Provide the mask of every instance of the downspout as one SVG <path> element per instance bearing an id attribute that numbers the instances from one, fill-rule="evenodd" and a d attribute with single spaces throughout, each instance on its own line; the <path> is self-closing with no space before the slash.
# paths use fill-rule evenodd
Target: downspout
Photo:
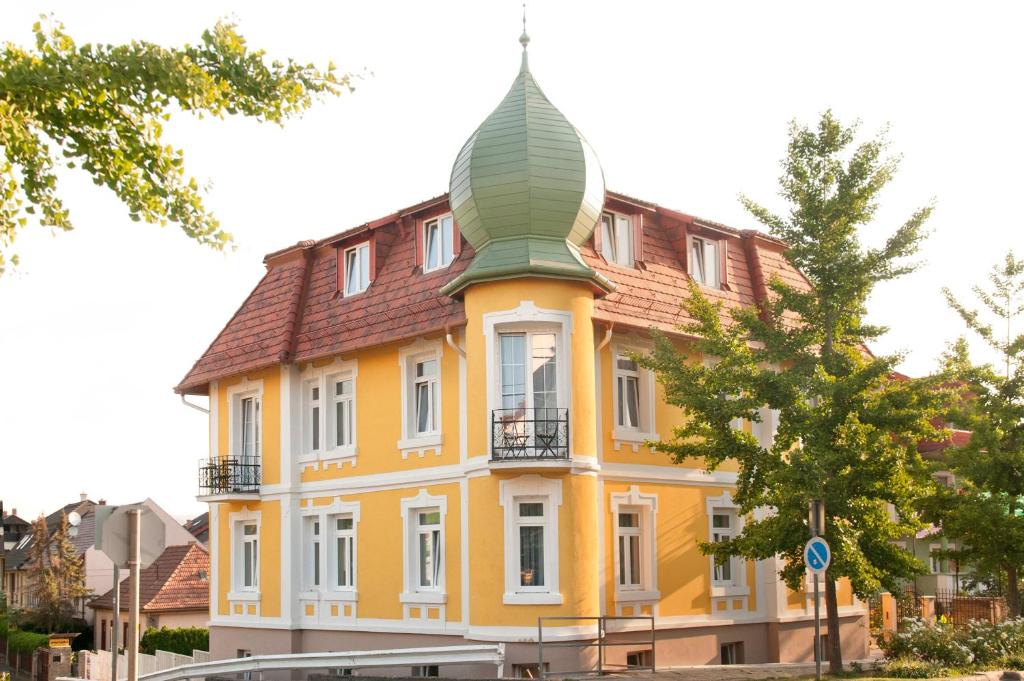
<path id="1" fill-rule="evenodd" d="M 445 335 L 446 342 L 451 348 L 463 358 L 466 359 L 466 351 L 456 344 L 450 326 L 446 324 L 445 329 L 446 337 Z"/>
<path id="2" fill-rule="evenodd" d="M 612 337 L 614 323 L 609 323 L 605 325 L 606 332 L 604 337 L 595 350 L 595 353 L 600 353 L 601 350 L 608 345 Z"/>
<path id="3" fill-rule="evenodd" d="M 209 415 L 210 410 L 197 405 L 190 402 L 186 400 L 186 396 L 182 393 L 180 396 L 182 404 L 183 404 L 191 408 Z"/>

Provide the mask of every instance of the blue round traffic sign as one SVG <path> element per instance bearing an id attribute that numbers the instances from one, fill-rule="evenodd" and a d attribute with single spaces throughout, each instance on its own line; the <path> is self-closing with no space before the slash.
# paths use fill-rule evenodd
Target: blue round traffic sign
<path id="1" fill-rule="evenodd" d="M 809 540 L 805 546 L 804 552 L 805 564 L 812 572 L 819 573 L 824 573 L 829 566 L 831 559 L 831 552 L 828 544 L 823 537 L 814 537 Z"/>

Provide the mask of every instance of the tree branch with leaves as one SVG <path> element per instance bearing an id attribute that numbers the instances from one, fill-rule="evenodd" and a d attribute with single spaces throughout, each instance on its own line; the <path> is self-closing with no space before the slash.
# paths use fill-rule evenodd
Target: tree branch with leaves
<path id="1" fill-rule="evenodd" d="M 10 251 L 18 233 L 33 218 L 42 226 L 69 231 L 74 225 L 58 191 L 58 168 L 80 168 L 90 175 L 95 184 L 108 187 L 126 206 L 132 220 L 160 224 L 177 223 L 191 239 L 219 250 L 231 244 L 231 237 L 204 205 L 202 187 L 184 172 L 184 153 L 163 141 L 163 125 L 176 110 L 217 117 L 239 115 L 279 124 L 299 115 L 323 97 L 352 90 L 353 77 L 329 64 L 325 70 L 291 60 L 269 60 L 264 51 L 251 49 L 232 23 L 220 22 L 202 34 L 201 43 L 173 49 L 138 40 L 123 45 L 89 44 L 78 46 L 59 23 L 47 21 L 34 24 L 35 46 L 27 49 L 7 42 L 0 51 L 0 273 L 18 258 Z"/>

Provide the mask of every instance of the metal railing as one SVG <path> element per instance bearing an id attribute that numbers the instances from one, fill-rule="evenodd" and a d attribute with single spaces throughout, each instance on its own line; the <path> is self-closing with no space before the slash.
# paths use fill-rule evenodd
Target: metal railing
<path id="1" fill-rule="evenodd" d="M 538 618 L 538 674 L 540 679 L 588 674 L 603 675 L 609 673 L 641 671 L 655 672 L 656 630 L 654 616 L 550 616 Z M 545 664 L 545 649 L 558 648 L 575 648 L 581 650 L 597 647 L 596 668 L 572 670 L 549 670 Z M 597 626 L 593 637 L 581 632 L 572 640 L 544 640 L 544 626 L 546 622 L 562 622 L 585 623 L 592 622 Z M 608 662 L 605 650 L 610 647 L 626 647 L 634 649 L 623 654 L 628 663 Z M 628 664 L 629 652 L 639 653 L 640 664 Z M 609 632 L 608 622 L 624 624 Z"/>
<path id="2" fill-rule="evenodd" d="M 251 456 L 228 456 L 208 459 L 200 459 L 199 464 L 199 489 L 200 495 L 207 496 L 235 493 L 258 493 L 261 482 L 261 469 L 259 457 Z"/>
<path id="3" fill-rule="evenodd" d="M 568 408 L 547 407 L 543 408 L 496 409 L 492 411 L 492 461 L 537 460 L 556 460 L 569 458 L 569 435 Z"/>

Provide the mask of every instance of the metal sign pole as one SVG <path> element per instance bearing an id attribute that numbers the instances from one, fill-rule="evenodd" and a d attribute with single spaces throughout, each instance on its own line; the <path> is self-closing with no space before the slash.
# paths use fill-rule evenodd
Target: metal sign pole
<path id="1" fill-rule="evenodd" d="M 116 561 L 113 565 L 113 606 L 112 625 L 111 648 L 111 681 L 118 681 L 118 658 L 120 619 L 120 568 Z"/>
<path id="2" fill-rule="evenodd" d="M 136 508 L 129 511 L 129 568 L 130 572 L 129 599 L 129 631 L 127 651 L 128 681 L 138 681 L 138 650 L 139 642 L 138 629 L 140 590 L 140 558 L 141 509 Z"/>
<path id="3" fill-rule="evenodd" d="M 816 681 L 821 681 L 822 675 L 822 664 L 821 629 L 820 616 L 820 598 L 819 575 L 817 570 L 814 570 L 814 639 L 815 673 Z M 820 527 L 822 511 L 820 500 L 811 500 L 811 525 L 812 537 L 818 537 L 823 528 Z"/>

